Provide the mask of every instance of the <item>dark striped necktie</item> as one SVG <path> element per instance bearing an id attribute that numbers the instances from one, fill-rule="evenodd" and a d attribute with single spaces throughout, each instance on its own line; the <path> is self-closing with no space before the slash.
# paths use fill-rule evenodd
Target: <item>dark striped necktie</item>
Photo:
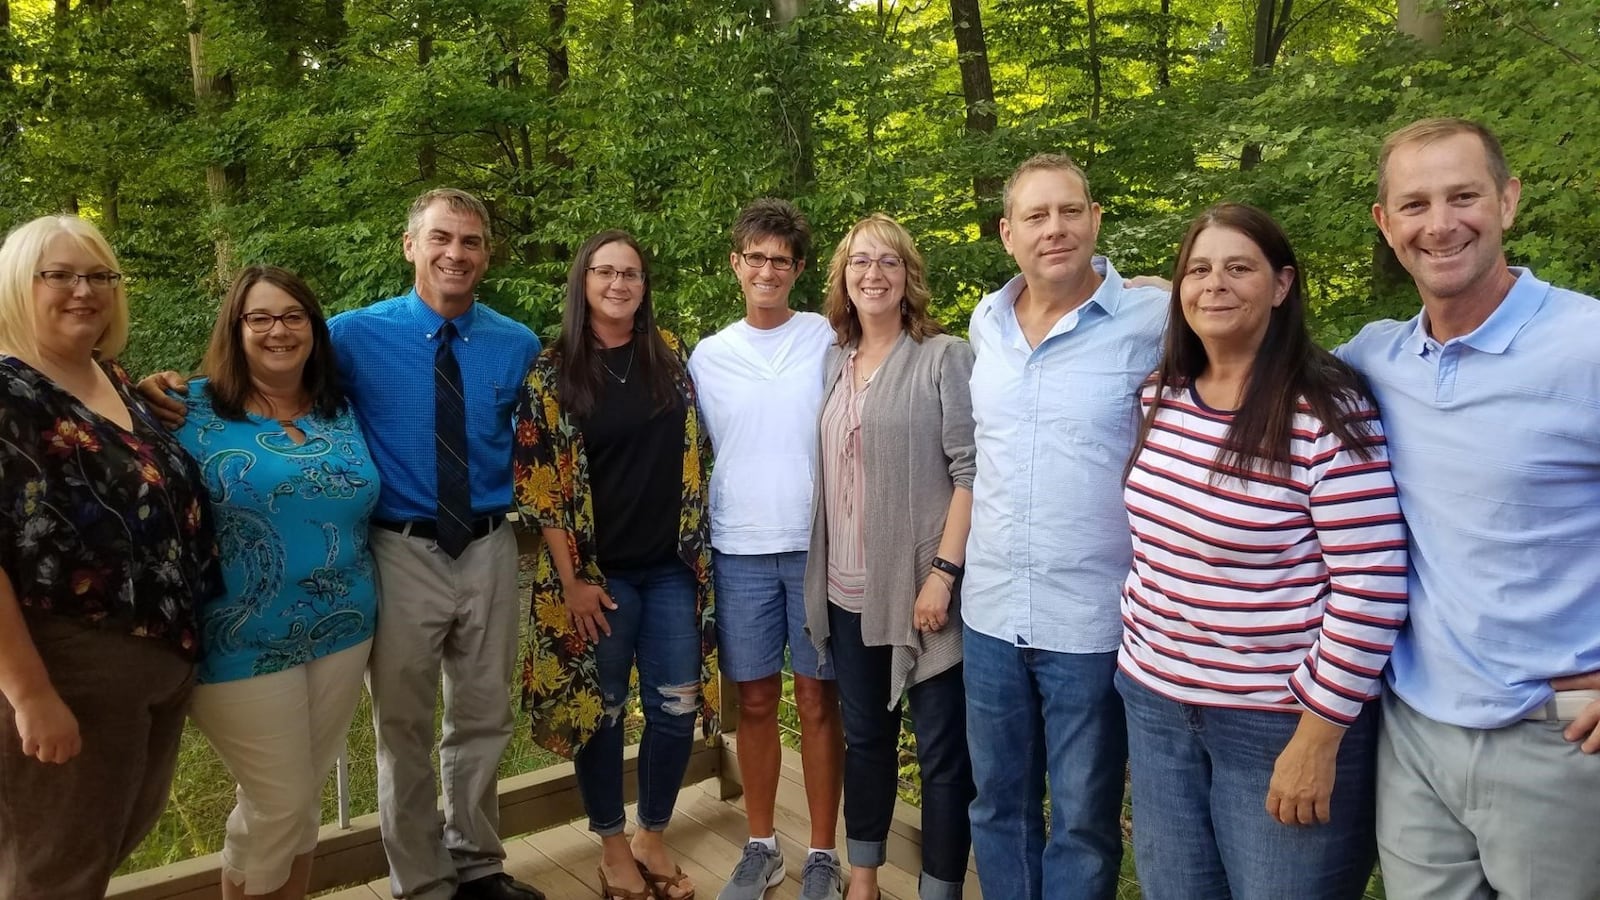
<path id="1" fill-rule="evenodd" d="M 435 406 L 435 441 L 437 486 L 436 537 L 438 546 L 452 558 L 458 558 L 472 540 L 472 512 L 467 449 L 464 395 L 460 367 L 451 346 L 457 332 L 453 323 L 445 322 L 439 331 L 439 343 L 434 362 Z"/>

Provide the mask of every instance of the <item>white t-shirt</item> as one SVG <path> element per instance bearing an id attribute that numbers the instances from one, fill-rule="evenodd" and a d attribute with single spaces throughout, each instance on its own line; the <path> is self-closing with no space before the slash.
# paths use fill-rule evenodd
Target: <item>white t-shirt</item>
<path id="1" fill-rule="evenodd" d="M 715 455 L 710 484 L 712 546 L 723 553 L 748 555 L 800 551 L 808 549 L 812 495 L 817 466 L 818 417 L 823 397 L 823 359 L 836 336 L 825 318 L 815 313 L 799 312 L 778 328 L 758 330 L 741 319 L 699 342 L 688 363 Z"/>

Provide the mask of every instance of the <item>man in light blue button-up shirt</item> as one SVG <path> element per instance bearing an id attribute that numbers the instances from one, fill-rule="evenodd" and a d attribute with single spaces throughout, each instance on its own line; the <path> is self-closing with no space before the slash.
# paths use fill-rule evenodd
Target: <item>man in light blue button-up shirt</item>
<path id="1" fill-rule="evenodd" d="M 1138 424 L 1137 388 L 1156 366 L 1168 297 L 1159 289 L 1129 287 L 1106 258 L 1093 255 L 1101 217 L 1082 170 L 1066 156 L 1040 155 L 1023 162 L 1006 186 L 1001 237 L 1022 273 L 979 303 L 969 328 L 976 361 L 971 383 L 977 463 L 962 601 L 970 747 L 978 795 L 972 809 L 973 843 L 984 896 L 1037 900 L 1044 897 L 1114 898 L 1121 854 L 1120 811 L 1127 749 L 1122 706 L 1112 682 L 1120 639 L 1119 596 L 1131 562 L 1131 543 L 1120 483 Z M 1051 799 L 1051 829 L 1046 844 L 1044 802 L 1047 772 Z"/>
<path id="2" fill-rule="evenodd" d="M 1410 620 L 1393 648 L 1379 752 L 1378 835 L 1386 892 L 1389 898 L 1594 898 L 1600 890 L 1600 833 L 1594 826 L 1600 784 L 1600 581 L 1600 302 L 1507 266 L 1501 234 L 1514 220 L 1520 190 L 1493 135 L 1474 122 L 1423 120 L 1389 136 L 1380 159 L 1379 197 L 1372 212 L 1386 239 L 1417 284 L 1424 310 L 1409 322 L 1375 322 L 1338 352 L 1368 378 L 1380 406 L 1395 481 L 1410 533 Z"/>

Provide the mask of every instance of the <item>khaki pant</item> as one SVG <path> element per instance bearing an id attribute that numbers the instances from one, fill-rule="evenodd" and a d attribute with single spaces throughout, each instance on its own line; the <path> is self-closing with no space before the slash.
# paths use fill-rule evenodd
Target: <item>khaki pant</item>
<path id="1" fill-rule="evenodd" d="M 379 815 L 393 896 L 418 900 L 450 900 L 458 883 L 502 872 L 505 853 L 499 837 L 498 764 L 513 731 L 510 686 L 518 639 L 517 546 L 512 526 L 505 524 L 474 542 L 454 561 L 430 540 L 373 528 L 371 542 L 379 573 L 380 604 L 368 678 L 377 737 Z M 444 708 L 438 754 L 445 816 L 441 830 L 433 767 L 435 705 L 442 673 Z"/>
<path id="2" fill-rule="evenodd" d="M 155 824 L 168 798 L 195 667 L 162 642 L 91 628 L 69 620 L 46 615 L 29 617 L 29 631 L 54 686 L 77 719 L 83 744 L 81 754 L 64 764 L 47 764 L 22 754 L 12 706 L 0 698 L 0 900 L 92 900 L 103 897 L 112 874 Z"/>

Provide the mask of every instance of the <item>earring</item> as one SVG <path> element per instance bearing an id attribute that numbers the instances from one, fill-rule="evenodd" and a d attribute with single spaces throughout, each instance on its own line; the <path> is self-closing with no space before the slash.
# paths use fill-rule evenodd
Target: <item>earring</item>
<path id="1" fill-rule="evenodd" d="M 910 308 L 907 299 L 903 297 L 900 303 L 900 311 L 903 316 L 910 315 Z"/>

